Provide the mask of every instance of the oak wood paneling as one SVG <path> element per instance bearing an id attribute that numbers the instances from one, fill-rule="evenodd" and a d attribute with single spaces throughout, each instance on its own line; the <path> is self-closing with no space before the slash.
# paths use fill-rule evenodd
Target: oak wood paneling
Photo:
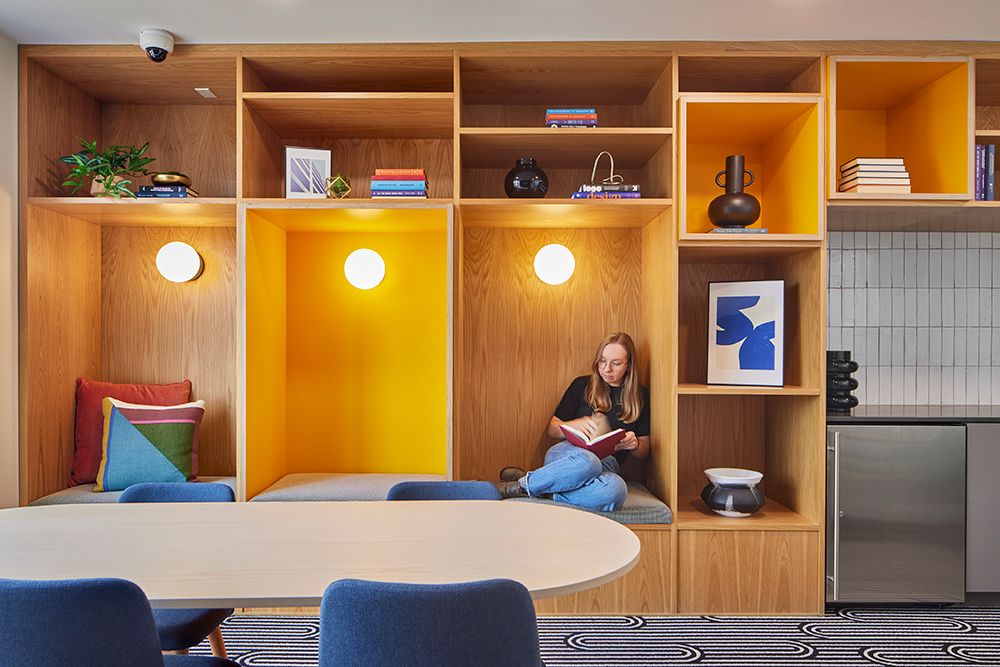
<path id="1" fill-rule="evenodd" d="M 114 144 L 142 146 L 147 140 L 150 144 L 145 156 L 156 158 L 147 168 L 153 171 L 179 171 L 191 177 L 194 190 L 202 197 L 236 197 L 236 146 L 235 105 L 148 105 L 104 105 L 102 109 L 103 123 L 99 149 Z M 144 178 L 133 179 L 133 191 L 139 185 L 148 185 L 152 182 Z M 83 137 L 92 140 L 97 137 Z"/>
<path id="2" fill-rule="evenodd" d="M 766 473 L 760 488 L 767 494 L 769 477 L 765 469 L 765 426 L 764 397 L 739 395 L 717 396 L 681 395 L 678 399 L 677 429 L 678 433 L 677 480 L 679 494 L 697 496 L 708 482 L 703 470 L 715 467 L 736 467 L 760 471 Z"/>
<path id="3" fill-rule="evenodd" d="M 20 359 L 20 503 L 24 505 L 67 486 L 74 450 L 75 378 L 100 379 L 101 331 L 100 294 L 101 228 L 46 210 L 28 206 L 27 217 L 21 224 L 20 299 L 19 303 Z"/>
<path id="4" fill-rule="evenodd" d="M 610 583 L 579 593 L 535 601 L 535 610 L 540 614 L 577 615 L 621 614 L 665 614 L 671 612 L 670 565 L 670 546 L 672 531 L 669 526 L 659 526 L 652 528 L 641 525 L 632 525 L 631 528 L 640 541 L 640 560 L 630 572 Z"/>
<path id="5" fill-rule="evenodd" d="M 232 228 L 153 228 L 109 227 L 102 229 L 103 257 L 101 270 L 102 352 L 102 380 L 110 382 L 133 383 L 165 383 L 191 379 L 193 400 L 204 399 L 206 403 L 199 444 L 199 475 L 236 475 L 237 323 L 236 229 Z M 159 276 L 154 259 L 160 247 L 170 241 L 186 241 L 202 255 L 206 267 L 200 277 L 188 283 L 173 283 Z"/>
<path id="6" fill-rule="evenodd" d="M 724 56 L 681 56 L 679 91 L 684 92 L 793 92 L 819 93 L 819 77 L 811 76 L 808 84 L 804 85 L 803 76 L 819 63 L 818 55 L 794 55 L 781 56 L 740 57 Z"/>
<path id="7" fill-rule="evenodd" d="M 471 228 L 464 231 L 463 266 L 463 332 L 461 369 L 460 426 L 456 448 L 463 452 L 456 476 L 461 479 L 495 478 L 503 466 L 516 465 L 528 469 L 538 467 L 552 442 L 545 432 L 556 405 L 574 377 L 588 373 L 597 345 L 609 332 L 627 331 L 641 348 L 640 284 L 641 238 L 640 230 L 616 229 L 575 230 L 499 229 Z M 568 247 L 576 256 L 576 270 L 570 281 L 558 286 L 544 285 L 533 273 L 534 254 L 544 245 L 558 242 Z"/>
<path id="8" fill-rule="evenodd" d="M 254 110 L 243 103 L 242 116 L 242 149 L 241 172 L 243 197 L 274 198 L 284 197 L 284 181 L 285 161 L 284 150 L 285 142 L 266 124 Z"/>
<path id="9" fill-rule="evenodd" d="M 816 582 L 822 576 L 818 566 L 819 532 L 725 531 L 681 531 L 678 535 L 678 575 L 677 612 L 684 614 L 817 614 L 822 612 L 822 598 L 816 595 Z"/>
<path id="10" fill-rule="evenodd" d="M 21 197 L 66 196 L 71 195 L 71 186 L 61 186 L 71 169 L 70 165 L 56 162 L 57 158 L 75 153 L 81 148 L 76 136 L 94 140 L 100 135 L 101 121 L 100 104 L 21 53 L 20 59 L 20 101 L 19 184 Z M 85 188 L 78 192 L 79 197 L 86 195 Z"/>

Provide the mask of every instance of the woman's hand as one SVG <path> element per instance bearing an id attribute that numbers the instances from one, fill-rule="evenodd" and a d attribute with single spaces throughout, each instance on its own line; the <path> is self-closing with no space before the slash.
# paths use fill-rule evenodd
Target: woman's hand
<path id="1" fill-rule="evenodd" d="M 627 431 L 625 437 L 615 445 L 615 451 L 636 451 L 639 447 L 639 441 L 634 432 L 630 431 Z"/>
<path id="2" fill-rule="evenodd" d="M 584 433 L 590 438 L 597 428 L 599 421 L 607 418 L 601 413 L 596 413 L 591 416 L 586 416 L 567 421 L 563 421 L 554 416 L 551 418 L 548 430 L 548 435 L 555 440 L 562 440 L 565 439 L 559 426 L 564 424 L 576 429 Z"/>

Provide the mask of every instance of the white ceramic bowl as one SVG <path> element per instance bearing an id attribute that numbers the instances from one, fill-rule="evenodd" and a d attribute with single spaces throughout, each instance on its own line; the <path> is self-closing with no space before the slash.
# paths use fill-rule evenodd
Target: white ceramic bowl
<path id="1" fill-rule="evenodd" d="M 750 470 L 734 468 L 712 468 L 704 471 L 709 480 L 717 484 L 726 484 L 730 485 L 739 484 L 751 486 L 755 485 L 762 480 L 763 474 L 759 472 Z"/>

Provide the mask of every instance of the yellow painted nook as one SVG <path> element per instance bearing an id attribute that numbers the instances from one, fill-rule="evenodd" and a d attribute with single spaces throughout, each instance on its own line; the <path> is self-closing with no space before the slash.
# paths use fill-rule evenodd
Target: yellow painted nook
<path id="1" fill-rule="evenodd" d="M 973 144 L 972 93 L 974 86 L 970 57 L 932 58 L 892 58 L 869 56 L 831 56 L 829 60 L 831 124 L 830 198 L 870 198 L 887 199 L 919 197 L 924 198 L 963 199 L 971 197 L 971 148 Z M 856 157 L 901 157 L 910 175 L 911 193 L 898 195 L 868 195 L 837 192 L 838 166 Z"/>
<path id="2" fill-rule="evenodd" d="M 689 95 L 680 98 L 682 133 L 680 140 L 680 159 L 685 168 L 681 172 L 681 188 L 684 193 L 680 215 L 682 239 L 702 238 L 714 228 L 706 213 L 710 202 L 726 190 L 716 185 L 716 175 L 724 169 L 727 155 L 745 155 L 745 168 L 754 173 L 754 180 L 745 190 L 761 202 L 761 217 L 750 227 L 767 228 L 769 239 L 777 234 L 818 240 L 822 232 L 822 175 L 817 173 L 822 153 L 822 99 L 814 96 L 719 95 L 705 96 Z"/>
<path id="3" fill-rule="evenodd" d="M 449 213 L 447 208 L 360 208 L 298 205 L 247 208 L 247 329 L 256 333 L 247 339 L 247 495 L 248 499 L 286 474 L 311 472 L 447 474 L 449 377 Z M 386 265 L 384 280 L 366 291 L 352 286 L 344 275 L 344 262 L 350 253 L 362 247 L 379 253 Z"/>

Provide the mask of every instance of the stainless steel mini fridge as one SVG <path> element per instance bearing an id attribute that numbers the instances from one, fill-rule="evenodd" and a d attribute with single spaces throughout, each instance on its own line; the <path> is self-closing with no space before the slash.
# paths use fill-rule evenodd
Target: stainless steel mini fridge
<path id="1" fill-rule="evenodd" d="M 827 506 L 827 601 L 850 603 L 951 603 L 965 601 L 965 547 L 966 435 L 964 425 L 829 425 L 828 429 Z"/>

